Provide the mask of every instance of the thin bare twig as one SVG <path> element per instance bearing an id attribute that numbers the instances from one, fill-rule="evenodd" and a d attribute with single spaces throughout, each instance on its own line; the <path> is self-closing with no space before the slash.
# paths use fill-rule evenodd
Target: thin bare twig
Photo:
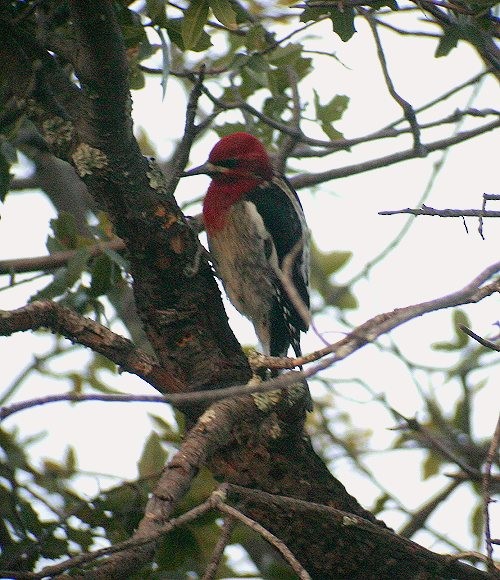
<path id="1" fill-rule="evenodd" d="M 77 250 L 68 250 L 66 251 L 58 251 L 46 256 L 39 256 L 27 258 L 21 258 L 5 260 L 0 260 L 0 275 L 28 272 L 51 270 L 59 268 L 67 264 L 76 254 Z M 107 250 L 121 251 L 125 249 L 125 244 L 122 239 L 117 238 L 110 241 L 103 241 L 89 247 L 90 255 L 95 256 L 103 253 Z"/>
<path id="2" fill-rule="evenodd" d="M 424 205 L 419 208 L 406 208 L 399 210 L 389 210 L 378 212 L 378 215 L 412 214 L 416 216 L 423 215 L 429 216 L 448 217 L 456 218 L 457 217 L 483 217 L 496 218 L 500 217 L 500 211 L 487 210 L 481 209 L 449 209 L 451 208 L 439 209 L 434 208 Z"/>
<path id="3" fill-rule="evenodd" d="M 415 113 L 420 113 L 431 108 L 436 105 L 446 100 L 450 97 L 471 85 L 478 83 L 481 79 L 492 71 L 488 69 L 489 70 L 482 71 L 468 80 L 456 86 L 430 101 L 423 105 L 415 109 Z M 394 127 L 405 120 L 405 116 L 384 127 L 387 129 Z"/>
<path id="4" fill-rule="evenodd" d="M 285 134 L 284 138 L 276 159 L 276 168 L 279 174 L 284 173 L 287 160 L 294 148 L 301 140 L 302 131 L 301 130 L 301 105 L 300 94 L 298 88 L 298 76 L 295 70 L 289 64 L 286 68 L 287 74 L 292 93 L 292 125 L 296 131 L 296 135 Z"/>
<path id="5" fill-rule="evenodd" d="M 172 157 L 173 161 L 170 167 L 170 176 L 166 185 L 166 193 L 169 195 L 173 194 L 177 186 L 182 173 L 189 160 L 189 155 L 192 144 L 196 136 L 199 132 L 199 127 L 195 123 L 198 101 L 202 93 L 205 70 L 205 66 L 202 65 L 189 96 L 186 111 L 186 116 L 183 136 Z"/>
<path id="6" fill-rule="evenodd" d="M 459 328 L 469 336 L 475 340 L 480 344 L 485 347 L 491 349 L 495 351 L 500 351 L 500 344 L 497 344 L 480 336 L 464 325 L 459 323 Z"/>
<path id="7" fill-rule="evenodd" d="M 491 495 L 491 473 L 493 462 L 498 460 L 497 456 L 500 445 L 500 416 L 499 416 L 493 436 L 486 457 L 483 474 L 483 505 L 485 542 L 488 570 L 494 578 L 494 573 L 498 571 L 493 560 L 493 544 L 491 536 L 489 506 L 492 500 Z"/>
<path id="8" fill-rule="evenodd" d="M 500 195 L 483 193 L 483 198 L 482 209 L 485 213 L 486 209 L 486 205 L 487 201 L 495 200 L 499 200 L 500 199 Z M 483 218 L 482 214 L 479 218 L 479 223 L 478 230 L 482 238 L 484 239 L 483 228 Z"/>
<path id="9" fill-rule="evenodd" d="M 369 25 L 373 35 L 377 50 L 379 60 L 388 91 L 392 97 L 400 106 L 412 130 L 414 144 L 413 148 L 415 152 L 416 156 L 425 156 L 427 152 L 421 142 L 420 135 L 420 128 L 416 118 L 415 111 L 409 102 L 400 96 L 396 90 L 389 72 L 385 55 L 377 28 L 377 24 L 372 17 L 370 12 L 359 7 L 360 12 L 364 15 Z"/>
<path id="10" fill-rule="evenodd" d="M 228 515 L 224 520 L 221 532 L 216 545 L 213 551 L 209 562 L 201 579 L 202 580 L 215 580 L 217 571 L 220 565 L 224 551 L 230 540 L 231 535 L 236 523 L 234 518 Z"/>
<path id="11" fill-rule="evenodd" d="M 245 515 L 235 508 L 224 503 L 221 497 L 216 498 L 215 504 L 219 510 L 240 521 L 258 533 L 279 551 L 285 560 L 291 567 L 301 580 L 311 580 L 311 577 L 308 573 L 298 561 L 286 545 L 277 537 L 259 523 Z"/>
<path id="12" fill-rule="evenodd" d="M 332 169 L 322 172 L 298 175 L 290 179 L 293 186 L 297 189 L 313 186 L 330 180 L 342 178 L 391 165 L 400 162 L 418 157 L 414 148 L 396 152 L 388 155 L 352 165 Z M 500 127 L 500 118 L 493 121 L 473 129 L 460 132 L 453 136 L 422 144 L 425 150 L 428 153 L 447 148 L 465 141 Z"/>

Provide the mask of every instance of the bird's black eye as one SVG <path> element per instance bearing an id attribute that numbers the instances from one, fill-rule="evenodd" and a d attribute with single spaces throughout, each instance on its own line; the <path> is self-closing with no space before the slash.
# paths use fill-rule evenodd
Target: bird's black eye
<path id="1" fill-rule="evenodd" d="M 219 166 L 229 169 L 235 168 L 238 164 L 238 160 L 234 158 L 229 158 L 231 159 L 227 159 L 219 161 L 218 161 L 216 165 Z"/>

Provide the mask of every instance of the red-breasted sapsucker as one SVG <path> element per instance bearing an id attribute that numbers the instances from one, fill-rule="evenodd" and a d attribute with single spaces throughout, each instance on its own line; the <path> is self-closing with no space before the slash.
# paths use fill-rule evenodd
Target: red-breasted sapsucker
<path id="1" fill-rule="evenodd" d="M 309 307 L 308 281 L 309 275 L 309 234 L 299 198 L 286 178 L 277 174 L 263 145 L 258 139 L 245 132 L 237 132 L 222 138 L 213 148 L 206 163 L 198 168 L 188 171 L 188 175 L 207 173 L 212 179 L 203 203 L 203 215 L 211 256 L 229 299 L 239 312 L 251 320 L 265 355 L 286 356 L 290 345 L 297 356 L 301 356 L 300 333 L 308 329 Z M 298 300 L 290 297 L 292 293 L 298 296 Z"/>

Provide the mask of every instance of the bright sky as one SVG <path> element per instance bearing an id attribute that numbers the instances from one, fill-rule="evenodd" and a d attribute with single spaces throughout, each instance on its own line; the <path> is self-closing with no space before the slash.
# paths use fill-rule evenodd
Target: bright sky
<path id="1" fill-rule="evenodd" d="M 477 221 L 468 219 L 468 234 L 460 220 L 421 217 L 415 223 L 399 248 L 355 288 L 361 306 L 349 317 L 355 325 L 379 313 L 430 299 L 457 290 L 499 257 L 500 229 L 495 220 L 485 222 L 485 241 L 477 234 Z M 346 282 L 395 237 L 407 218 L 378 216 L 380 210 L 415 207 L 428 182 L 439 153 L 425 158 L 325 184 L 311 192 L 300 192 L 313 237 L 322 250 L 353 250 L 353 259 L 335 281 Z M 5 422 L 7 430 L 18 426 L 24 436 L 46 431 L 46 436 L 32 447 L 34 457 L 61 457 L 67 445 L 75 445 L 81 469 L 94 473 L 111 473 L 132 479 L 136 473 L 136 461 L 151 427 L 148 411 L 169 418 L 169 411 L 154 405 L 86 403 L 75 406 L 49 405 L 19 413 Z M 351 138 L 379 128 L 402 116 L 398 105 L 388 96 L 367 26 L 359 22 L 359 33 L 346 45 L 333 38 L 328 28 L 315 28 L 317 48 L 335 51 L 345 67 L 326 57 L 318 57 L 316 70 L 310 76 L 301 95 L 304 102 L 311 102 L 313 86 L 326 101 L 335 93 L 350 95 L 350 106 L 338 128 Z M 434 59 L 435 40 L 419 41 L 383 34 L 389 68 L 398 92 L 417 107 L 480 71 L 482 65 L 473 51 L 463 43 L 446 58 Z M 451 149 L 444 171 L 439 175 L 427 204 L 439 208 L 480 208 L 483 192 L 498 193 L 498 134 L 489 134 Z M 47 202 L 34 193 L 8 196 L 0 224 L 0 259 L 44 254 L 49 221 L 55 214 Z M 409 416 L 418 415 L 421 403 L 412 381 L 401 363 L 369 346 L 326 374 L 338 378 L 358 378 L 369 381 L 398 411 Z M 171 139 L 182 135 L 184 97 L 174 78 L 170 80 L 163 103 L 158 79 L 149 79 L 146 90 L 134 93 L 134 119 L 156 145 L 161 158 L 171 152 Z M 381 482 L 393 491 L 398 490 L 400 500 L 410 508 L 416 507 L 448 481 L 443 475 L 421 483 L 419 452 L 381 452 L 366 461 L 376 469 Z M 428 345 L 452 338 L 450 311 L 427 316 L 391 333 L 410 359 L 444 366 L 452 355 L 437 354 Z M 338 388 L 356 401 L 344 401 L 342 408 L 351 414 L 353 423 L 373 431 L 372 447 L 383 450 L 393 438 L 394 420 L 377 403 L 361 404 L 367 393 L 351 383 Z M 48 351 L 49 339 L 20 333 L 8 339 L 0 338 L 0 357 L 5 387 L 34 357 Z M 431 519 L 434 526 L 446 530 L 453 539 L 467 544 L 471 496 L 464 487 Z M 336 476 L 368 508 L 379 493 L 343 459 L 334 464 Z M 492 434 L 498 413 L 498 396 L 493 393 L 499 372 L 478 396 L 479 407 L 477 433 L 485 437 Z M 498 296 L 466 309 L 478 334 L 493 335 L 499 315 Z M 341 153 L 326 161 L 321 159 L 309 164 L 313 171 L 354 163 L 390 152 L 378 144 L 361 147 L 359 153 Z M 35 375 L 21 387 L 16 400 L 67 391 L 66 383 Z M 22 306 L 33 291 L 33 285 L 24 285 L 0 293 L 0 309 Z M 498 87 L 488 78 L 471 106 L 479 109 L 498 105 Z M 150 389 L 140 381 L 126 374 L 109 378 L 110 385 L 127 392 L 150 393 Z M 316 325 L 328 340 L 336 340 L 344 329 L 330 312 L 317 318 Z M 226 301 L 234 330 L 243 343 L 255 343 L 252 326 L 234 312 Z M 212 133 L 192 150 L 192 164 L 202 163 L 217 137 Z M 199 176 L 181 184 L 179 198 L 205 190 L 208 179 Z M 71 354 L 53 365 L 54 371 L 84 366 L 82 354 Z M 456 386 L 444 383 L 438 389 L 439 399 L 450 406 L 457 395 Z M 106 482 L 91 474 L 80 482 L 87 493 L 92 494 Z M 464 108 L 472 92 L 469 88 L 453 99 L 453 108 Z M 383 515 L 389 525 L 398 525 L 403 520 L 394 511 Z M 304 341 L 305 352 L 321 344 L 312 333 Z M 451 124 L 433 135 L 432 140 L 451 134 Z M 325 138 L 305 123 L 304 128 L 310 136 Z M 324 396 L 324 391 L 316 386 L 312 396 Z M 500 526 L 493 524 L 492 536 L 500 535 Z M 427 543 L 431 540 L 423 533 L 417 540 Z M 500 516 L 500 507 L 491 507 Z"/>

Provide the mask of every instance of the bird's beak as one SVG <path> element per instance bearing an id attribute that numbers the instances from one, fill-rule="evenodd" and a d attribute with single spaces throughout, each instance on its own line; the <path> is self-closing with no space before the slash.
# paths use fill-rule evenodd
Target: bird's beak
<path id="1" fill-rule="evenodd" d="M 208 162 L 187 171 L 183 172 L 182 176 L 184 177 L 189 176 L 198 175 L 202 174 L 213 175 L 226 172 L 226 168 L 215 165 L 209 162 Z"/>

